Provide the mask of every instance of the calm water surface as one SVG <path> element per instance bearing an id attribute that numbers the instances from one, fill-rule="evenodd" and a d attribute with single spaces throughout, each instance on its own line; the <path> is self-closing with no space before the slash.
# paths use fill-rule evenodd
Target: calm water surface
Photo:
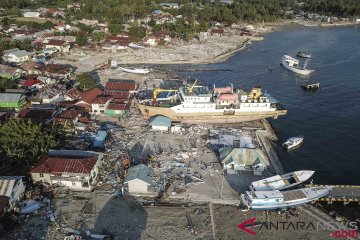
<path id="1" fill-rule="evenodd" d="M 323 184 L 353 184 L 360 185 L 360 43 L 360 28 L 352 27 L 348 28 L 316 28 L 296 29 L 268 34 L 264 41 L 255 43 L 249 46 L 248 50 L 237 54 L 224 63 L 195 66 L 180 66 L 186 68 L 212 69 L 220 71 L 182 72 L 178 74 L 197 78 L 203 83 L 224 86 L 232 82 L 235 87 L 242 87 L 248 90 L 258 82 L 267 91 L 282 103 L 289 110 L 287 115 L 271 122 L 279 133 L 278 152 L 281 161 L 287 171 L 306 169 L 315 169 L 314 183 Z M 299 77 L 279 66 L 282 55 L 286 53 L 294 56 L 299 51 L 310 52 L 313 56 L 308 64 L 308 68 L 317 70 L 308 79 Z M 280 149 L 280 144 L 288 138 L 302 134 L 305 138 L 304 144 L 299 148 L 291 152 L 287 153 Z M 299 86 L 305 82 L 320 82 L 322 88 L 315 92 L 305 92 Z M 268 65 L 274 66 L 275 70 L 268 72 Z"/>

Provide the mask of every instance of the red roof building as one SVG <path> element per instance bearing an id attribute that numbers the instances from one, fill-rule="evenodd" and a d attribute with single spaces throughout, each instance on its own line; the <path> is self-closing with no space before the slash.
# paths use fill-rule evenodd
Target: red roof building
<path id="1" fill-rule="evenodd" d="M 95 98 L 103 94 L 102 90 L 101 90 L 98 88 L 94 88 L 87 91 L 83 92 L 80 93 L 80 99 L 74 104 L 77 106 L 84 108 L 86 111 L 91 112 L 92 112 L 92 104 Z"/>
<path id="2" fill-rule="evenodd" d="M 26 79 L 28 80 L 24 80 L 19 83 L 19 85 L 26 87 L 31 87 L 35 85 L 39 86 L 40 87 L 41 87 L 45 84 L 42 81 L 34 79 Z"/>
<path id="3" fill-rule="evenodd" d="M 57 123 L 58 124 L 75 124 L 78 120 L 81 115 L 81 110 L 66 110 L 63 112 L 55 118 L 54 117 L 53 122 Z"/>
<path id="4" fill-rule="evenodd" d="M 133 91 L 137 90 L 137 85 L 134 83 L 136 82 L 120 81 L 118 82 L 107 82 L 105 86 L 105 91 L 109 91 L 113 90 L 118 91 Z"/>
<path id="5" fill-rule="evenodd" d="M 31 119 L 31 121 L 35 123 L 39 123 L 46 124 L 50 122 L 57 112 L 54 110 L 44 109 L 40 109 L 24 108 L 26 109 L 22 109 L 18 114 L 18 118 L 25 119 Z"/>
<path id="6" fill-rule="evenodd" d="M 121 92 L 113 91 L 105 90 L 104 92 L 104 96 L 105 95 L 109 96 L 115 99 L 122 99 L 126 100 L 130 99 L 130 95 L 131 96 L 129 92 Z"/>
<path id="7" fill-rule="evenodd" d="M 107 109 L 114 110 L 129 110 L 130 105 L 126 103 L 111 103 L 109 104 Z"/>
<path id="8" fill-rule="evenodd" d="M 40 164 L 31 170 L 31 173 L 50 173 L 56 175 L 62 174 L 65 173 L 90 173 L 96 163 L 98 159 L 96 158 L 83 158 L 79 159 L 67 158 L 50 158 L 52 157 L 48 158 Z"/>
<path id="9" fill-rule="evenodd" d="M 215 28 L 211 29 L 211 30 L 210 34 L 213 35 L 223 35 L 224 33 L 224 29 L 218 29 Z"/>
<path id="10" fill-rule="evenodd" d="M 65 186 L 75 190 L 80 190 L 91 191 L 96 180 L 98 172 L 98 168 L 101 162 L 103 154 L 94 152 L 71 150 L 50 150 L 48 156 L 44 157 L 42 162 L 32 169 L 30 173 L 33 182 L 45 182 L 51 185 L 56 184 Z"/>

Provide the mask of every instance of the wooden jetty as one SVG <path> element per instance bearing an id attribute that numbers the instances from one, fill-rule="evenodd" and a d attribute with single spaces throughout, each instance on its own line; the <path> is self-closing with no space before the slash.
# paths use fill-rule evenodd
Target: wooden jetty
<path id="1" fill-rule="evenodd" d="M 317 201 L 321 201 L 326 202 L 331 205 L 333 202 L 341 202 L 345 205 L 352 202 L 356 202 L 360 204 L 360 186 L 348 185 L 333 185 L 334 188 L 329 194 L 324 197 L 317 200 Z M 323 185 L 313 185 L 309 184 L 311 185 L 306 185 L 306 187 L 319 186 L 325 186 Z"/>

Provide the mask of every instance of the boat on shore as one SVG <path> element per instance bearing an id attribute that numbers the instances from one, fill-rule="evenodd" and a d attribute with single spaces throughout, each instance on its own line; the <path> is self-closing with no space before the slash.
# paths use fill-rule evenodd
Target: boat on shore
<path id="1" fill-rule="evenodd" d="M 301 86 L 304 90 L 316 90 L 320 88 L 320 83 L 313 83 L 311 84 L 305 84 Z"/>
<path id="2" fill-rule="evenodd" d="M 151 71 L 149 69 L 145 68 L 146 69 L 140 68 L 129 68 L 119 67 L 119 69 L 123 71 L 128 73 L 141 74 L 147 74 Z"/>
<path id="3" fill-rule="evenodd" d="M 282 175 L 278 175 L 274 176 L 268 178 L 253 182 L 250 186 L 251 191 L 261 191 L 278 190 L 282 190 L 293 187 L 300 184 L 305 182 L 306 181 L 311 178 L 315 171 L 306 170 L 302 170 L 300 171 L 296 171 Z"/>
<path id="4" fill-rule="evenodd" d="M 299 51 L 297 54 L 298 57 L 306 58 L 310 58 L 311 56 L 311 54 L 309 54 Z"/>
<path id="5" fill-rule="evenodd" d="M 334 186 L 320 186 L 316 187 L 311 187 L 292 190 L 282 192 L 278 190 L 270 191 L 246 191 L 245 194 L 241 194 L 241 199 L 244 205 L 253 210 L 263 210 L 280 209 L 294 207 L 302 205 L 316 200 L 329 194 L 332 190 Z"/>
<path id="6" fill-rule="evenodd" d="M 292 137 L 287 140 L 287 141 L 282 144 L 282 147 L 287 150 L 289 150 L 298 146 L 302 143 L 304 139 L 303 136 L 300 136 L 296 137 Z"/>
<path id="7" fill-rule="evenodd" d="M 128 43 L 128 47 L 135 49 L 145 49 L 145 47 L 140 45 L 138 45 L 134 43 L 130 43 L 129 45 Z"/>
<path id="8" fill-rule="evenodd" d="M 287 55 L 284 55 L 281 61 L 281 65 L 285 68 L 293 72 L 303 75 L 308 75 L 316 70 L 312 70 L 306 69 L 306 66 L 307 62 L 305 62 L 303 67 L 301 69 L 299 65 L 299 60 Z"/>
<path id="9" fill-rule="evenodd" d="M 157 115 L 166 116 L 175 122 L 192 123 L 196 124 L 201 123 L 217 124 L 226 123 L 233 123 L 257 120 L 268 118 L 276 118 L 287 113 L 287 110 L 283 108 L 277 100 L 267 93 L 263 93 L 260 86 L 254 87 L 249 93 L 241 89 L 235 89 L 231 86 L 219 88 L 215 88 L 211 90 L 206 86 L 198 85 L 195 84 L 182 86 L 178 89 L 155 89 L 153 92 L 153 98 L 139 101 L 138 107 L 146 120 Z M 175 92 L 170 96 L 158 98 L 159 92 L 171 92 Z"/>

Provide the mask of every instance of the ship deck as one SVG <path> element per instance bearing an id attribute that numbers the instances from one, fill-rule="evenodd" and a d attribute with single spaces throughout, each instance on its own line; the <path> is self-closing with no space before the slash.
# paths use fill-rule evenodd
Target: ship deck
<path id="1" fill-rule="evenodd" d="M 297 200 L 304 199 L 306 199 L 306 196 L 303 191 L 299 190 L 291 190 L 293 191 L 283 192 L 284 200 L 286 202 Z"/>

